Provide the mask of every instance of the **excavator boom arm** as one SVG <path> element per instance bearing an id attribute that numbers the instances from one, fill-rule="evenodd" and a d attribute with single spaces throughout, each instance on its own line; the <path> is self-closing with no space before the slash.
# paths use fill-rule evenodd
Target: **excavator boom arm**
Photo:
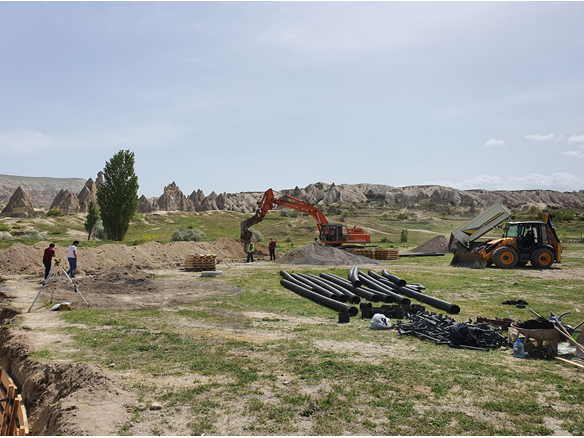
<path id="1" fill-rule="evenodd" d="M 280 205 L 311 215 L 317 223 L 318 230 L 320 231 L 323 225 L 328 224 L 328 221 L 322 211 L 314 206 L 306 202 L 290 196 L 286 195 L 281 199 L 276 199 L 273 191 L 271 188 L 266 191 L 258 204 L 258 208 L 253 216 L 241 222 L 241 239 L 248 240 L 251 238 L 249 228 L 263 220 L 270 209 L 274 207 L 274 205 Z"/>

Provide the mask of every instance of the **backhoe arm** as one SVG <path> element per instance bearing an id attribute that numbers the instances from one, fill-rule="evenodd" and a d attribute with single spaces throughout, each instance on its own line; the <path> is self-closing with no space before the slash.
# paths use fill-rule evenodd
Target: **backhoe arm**
<path id="1" fill-rule="evenodd" d="M 258 208 L 253 216 L 241 222 L 241 234 L 240 238 L 244 240 L 251 240 L 252 234 L 249 228 L 263 220 L 270 209 L 277 205 L 281 205 L 310 215 L 316 220 L 319 233 L 322 226 L 328 224 L 328 221 L 321 210 L 306 202 L 290 196 L 285 195 L 280 199 L 275 199 L 273 190 L 271 188 L 266 191 L 258 204 Z"/>

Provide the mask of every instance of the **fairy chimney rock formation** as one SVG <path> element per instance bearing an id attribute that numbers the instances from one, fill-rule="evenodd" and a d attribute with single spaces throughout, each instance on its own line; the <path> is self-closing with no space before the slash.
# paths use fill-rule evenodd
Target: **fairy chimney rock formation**
<path id="1" fill-rule="evenodd" d="M 68 190 L 61 190 L 54 200 L 50 207 L 50 210 L 57 209 L 64 214 L 74 214 L 80 212 L 79 202 L 77 197 L 75 194 L 71 194 Z"/>
<path id="2" fill-rule="evenodd" d="M 89 178 L 79 194 L 77 196 L 78 199 L 80 212 L 88 212 L 90 203 L 93 202 L 97 205 L 97 191 L 98 185 L 90 178 Z"/>
<path id="3" fill-rule="evenodd" d="M 162 196 L 158 198 L 157 205 L 158 210 L 167 211 L 194 211 L 194 206 L 191 200 L 186 197 L 179 188 L 174 181 L 164 188 L 164 192 Z"/>
<path id="4" fill-rule="evenodd" d="M 151 201 L 143 195 L 142 195 L 139 200 L 138 207 L 137 211 L 140 213 L 147 213 L 153 211 L 154 209 Z"/>
<path id="5" fill-rule="evenodd" d="M 31 202 L 30 197 L 26 190 L 22 189 L 20 185 L 10 198 L 6 206 L 0 214 L 0 216 L 5 217 L 13 217 L 26 218 L 34 216 L 34 210 Z"/>

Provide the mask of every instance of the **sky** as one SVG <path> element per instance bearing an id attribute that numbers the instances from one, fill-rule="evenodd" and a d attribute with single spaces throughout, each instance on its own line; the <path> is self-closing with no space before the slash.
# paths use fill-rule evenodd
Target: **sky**
<path id="1" fill-rule="evenodd" d="M 0 2 L 0 174 L 46 177 L 95 179 L 107 160 L 120 150 L 134 151 L 141 195 L 161 196 L 164 187 L 174 181 L 187 196 L 197 188 L 209 193 L 279 190 L 321 182 L 341 184 L 375 183 L 396 186 L 438 184 L 461 189 L 513 190 L 528 189 L 584 190 L 584 2 Z"/>

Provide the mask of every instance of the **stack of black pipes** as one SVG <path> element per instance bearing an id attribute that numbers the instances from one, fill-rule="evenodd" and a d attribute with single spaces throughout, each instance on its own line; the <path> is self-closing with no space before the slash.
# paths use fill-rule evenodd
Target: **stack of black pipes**
<path id="1" fill-rule="evenodd" d="M 328 281 L 310 274 L 289 274 L 282 269 L 279 274 L 283 277 L 280 284 L 290 291 L 324 306 L 330 308 L 339 312 L 338 319 L 339 323 L 346 323 L 350 321 L 350 317 L 358 315 L 358 308 L 344 303 L 358 304 L 361 298 L 349 290 L 339 286 L 333 282 Z"/>
<path id="2" fill-rule="evenodd" d="M 333 274 L 322 273 L 317 276 L 310 274 L 290 274 L 283 270 L 279 273 L 283 277 L 280 282 L 284 287 L 299 295 L 339 312 L 339 323 L 349 322 L 351 316 L 357 316 L 358 309 L 349 304 L 359 304 L 362 298 L 370 302 L 396 303 L 400 307 L 410 309 L 411 298 L 452 314 L 458 314 L 460 310 L 459 306 L 431 297 L 420 292 L 421 287 L 417 285 L 408 286 L 405 280 L 390 274 L 384 269 L 381 276 L 370 269 L 367 275 L 354 266 L 349 271 L 347 280 Z M 361 308 L 364 316 L 371 313 L 372 307 L 370 303 L 361 303 Z M 419 305 L 412 305 L 411 310 L 416 307 L 423 311 L 423 307 Z"/>

